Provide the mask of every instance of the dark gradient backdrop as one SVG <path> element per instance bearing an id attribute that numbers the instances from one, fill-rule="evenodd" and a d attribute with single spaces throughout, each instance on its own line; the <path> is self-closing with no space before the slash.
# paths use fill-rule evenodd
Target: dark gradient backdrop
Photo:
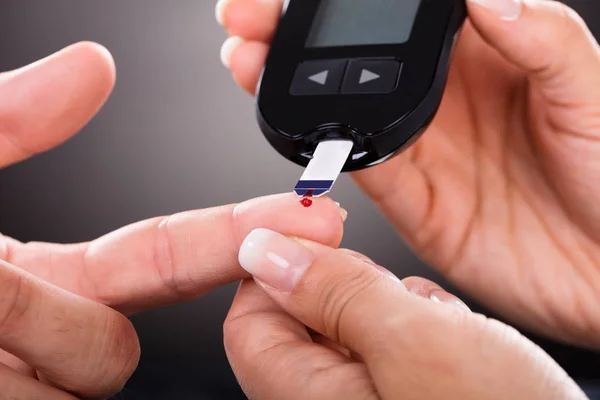
<path id="1" fill-rule="evenodd" d="M 100 114 L 75 138 L 58 149 L 0 172 L 0 231 L 23 241 L 33 240 L 67 242 L 88 240 L 140 219 L 187 210 L 241 201 L 250 198 L 289 190 L 302 170 L 279 157 L 268 145 L 257 128 L 254 117 L 253 99 L 237 88 L 219 60 L 219 48 L 226 36 L 214 19 L 215 0 L 114 0 L 92 1 L 62 0 L 4 0 L 0 9 L 0 70 L 13 69 L 43 57 L 76 41 L 93 40 L 105 45 L 115 57 L 119 78 L 114 94 Z M 143 353 L 140 368 L 118 399 L 238 399 L 243 397 L 229 368 L 223 351 L 221 326 L 235 289 L 234 284 L 194 302 L 136 316 L 134 320 L 141 338 Z M 364 253 L 403 276 L 413 274 L 438 279 L 403 246 L 391 228 L 347 177 L 342 177 L 331 195 L 350 211 L 344 245 Z M 541 342 L 572 374 L 585 379 L 593 379 L 600 369 L 597 356 Z M 600 38 L 600 2 L 593 0 L 574 0 L 569 2 L 586 17 Z M 584 358 L 596 364 L 581 367 Z"/>

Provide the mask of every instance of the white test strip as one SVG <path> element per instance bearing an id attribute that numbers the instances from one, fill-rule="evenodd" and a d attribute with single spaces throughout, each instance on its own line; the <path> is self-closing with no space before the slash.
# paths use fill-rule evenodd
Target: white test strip
<path id="1" fill-rule="evenodd" d="M 343 140 L 328 140 L 318 144 L 312 158 L 302 176 L 295 186 L 294 191 L 298 196 L 302 197 L 306 196 L 319 197 L 326 194 L 330 191 L 341 172 L 352 151 L 353 145 L 353 141 Z"/>

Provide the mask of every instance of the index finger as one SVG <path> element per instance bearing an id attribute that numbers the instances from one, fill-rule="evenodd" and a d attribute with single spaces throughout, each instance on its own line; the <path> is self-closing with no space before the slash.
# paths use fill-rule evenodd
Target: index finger
<path id="1" fill-rule="evenodd" d="M 22 244 L 9 240 L 4 255 L 7 261 L 31 272 L 42 279 L 75 293 L 110 306 L 128 314 L 196 298 L 222 285 L 248 277 L 237 261 L 237 254 L 244 237 L 254 229 L 262 227 L 279 230 L 291 236 L 304 237 L 329 246 L 338 247 L 343 234 L 342 209 L 329 198 L 316 198 L 310 208 L 301 207 L 295 194 L 289 193 L 251 200 L 238 205 L 234 204 L 151 219 L 125 227 L 89 243 L 73 245 L 62 245 L 39 243 Z M 0 257 L 2 248 L 0 235 Z"/>

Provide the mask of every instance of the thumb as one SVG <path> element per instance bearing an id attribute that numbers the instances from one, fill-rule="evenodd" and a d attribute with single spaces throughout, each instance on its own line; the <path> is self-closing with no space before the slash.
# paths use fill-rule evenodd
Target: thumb
<path id="1" fill-rule="evenodd" d="M 561 103 L 574 104 L 595 104 L 600 96 L 600 47 L 583 20 L 576 12 L 561 2 L 544 0 L 469 0 L 469 13 L 471 22 L 486 42 L 494 48 L 509 61 L 528 74 L 531 81 L 546 99 L 560 99 Z"/>

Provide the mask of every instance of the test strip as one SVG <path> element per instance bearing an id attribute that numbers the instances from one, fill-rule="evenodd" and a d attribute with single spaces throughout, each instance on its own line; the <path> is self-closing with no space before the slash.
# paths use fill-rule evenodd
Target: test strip
<path id="1" fill-rule="evenodd" d="M 353 142 L 346 140 L 328 140 L 318 144 L 312 158 L 302 176 L 295 186 L 294 191 L 300 197 L 308 196 L 315 197 L 319 197 L 328 193 L 332 188 L 350 155 L 353 147 Z"/>

